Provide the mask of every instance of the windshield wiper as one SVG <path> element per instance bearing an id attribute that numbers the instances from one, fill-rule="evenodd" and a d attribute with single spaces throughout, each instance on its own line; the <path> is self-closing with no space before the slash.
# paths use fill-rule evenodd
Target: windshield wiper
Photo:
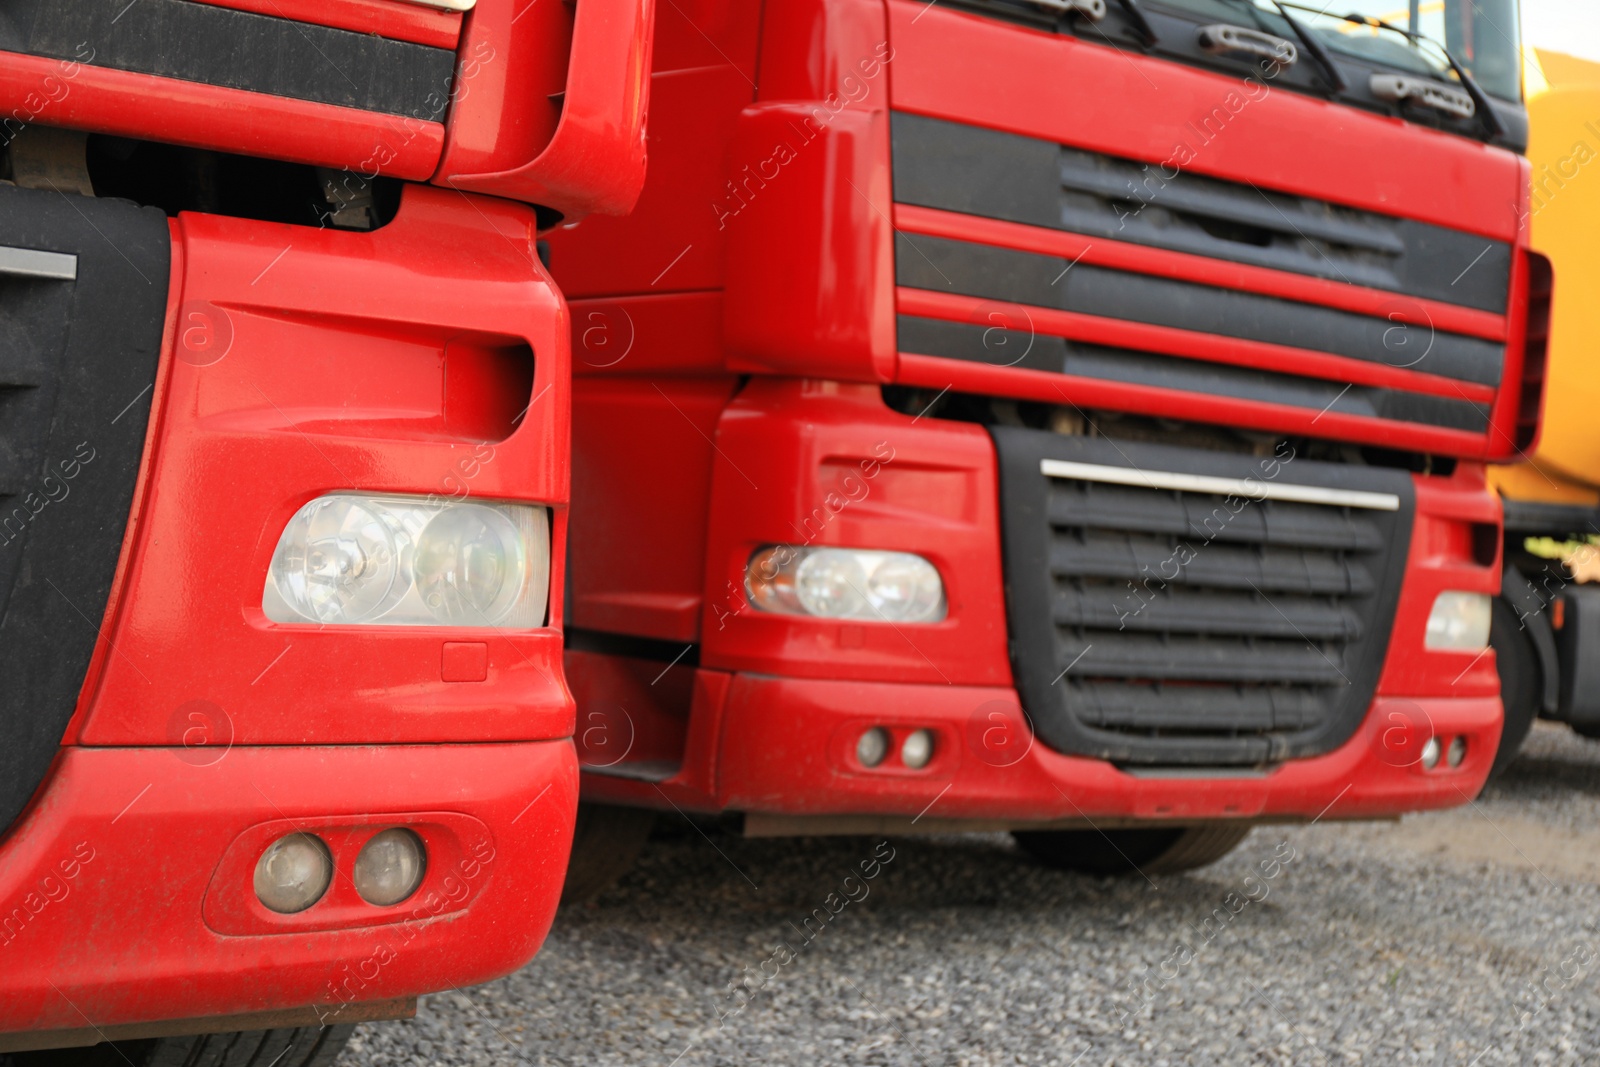
<path id="1" fill-rule="evenodd" d="M 1482 117 L 1485 131 L 1490 139 L 1504 135 L 1505 130 L 1487 96 L 1471 75 L 1455 58 L 1448 48 L 1441 43 L 1420 33 L 1397 27 L 1380 18 L 1351 13 L 1342 17 L 1347 21 L 1358 24 L 1375 25 L 1401 35 L 1412 41 L 1425 42 L 1438 49 L 1460 82 L 1462 88 L 1473 101 L 1476 114 Z"/>
<path id="2" fill-rule="evenodd" d="M 1331 93 L 1335 94 L 1345 91 L 1347 84 L 1337 66 L 1320 41 L 1316 39 L 1315 34 L 1293 17 L 1281 0 L 1272 1 L 1282 17 L 1325 73 Z"/>

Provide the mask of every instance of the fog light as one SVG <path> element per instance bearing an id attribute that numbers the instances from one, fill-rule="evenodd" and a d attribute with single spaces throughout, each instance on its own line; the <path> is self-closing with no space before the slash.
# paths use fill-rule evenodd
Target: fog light
<path id="1" fill-rule="evenodd" d="M 1465 737 L 1457 735 L 1451 742 L 1446 753 L 1446 760 L 1449 767 L 1454 768 L 1459 766 L 1464 760 L 1467 749 L 1467 741 Z"/>
<path id="2" fill-rule="evenodd" d="M 947 613 L 941 576 L 931 562 L 911 553 L 835 548 L 811 548 L 780 545 L 764 547 L 753 554 L 746 568 L 746 590 L 752 605 L 762 611 L 899 623 L 924 623 L 941 621 Z"/>
<path id="3" fill-rule="evenodd" d="M 928 763 L 933 751 L 933 737 L 926 729 L 919 729 L 908 735 L 902 743 L 901 752 L 901 759 L 904 765 L 913 769 L 920 769 Z"/>
<path id="4" fill-rule="evenodd" d="M 379 906 L 389 906 L 403 901 L 413 893 L 421 882 L 425 867 L 425 849 L 419 837 L 410 829 L 392 828 L 375 835 L 362 847 L 354 866 L 353 881 L 358 892 L 368 903 Z"/>
<path id="5" fill-rule="evenodd" d="M 300 912 L 317 902 L 327 890 L 332 877 L 332 860 L 326 845 L 319 839 L 309 834 L 293 833 L 279 839 L 262 854 L 256 866 L 253 880 L 255 893 L 262 904 L 272 911 L 285 914 Z"/>
<path id="6" fill-rule="evenodd" d="M 886 731 L 881 728 L 874 727 L 861 735 L 856 748 L 856 755 L 861 764 L 870 768 L 878 766 L 884 759 L 888 751 L 890 739 Z"/>
<path id="7" fill-rule="evenodd" d="M 1423 767 L 1431 770 L 1438 764 L 1441 753 L 1441 746 L 1437 737 L 1430 737 L 1424 746 L 1421 754 L 1420 761 Z"/>
<path id="8" fill-rule="evenodd" d="M 1425 647 L 1430 650 L 1479 652 L 1489 644 L 1491 613 L 1491 599 L 1488 595 L 1456 591 L 1445 591 L 1437 596 L 1426 624 Z"/>

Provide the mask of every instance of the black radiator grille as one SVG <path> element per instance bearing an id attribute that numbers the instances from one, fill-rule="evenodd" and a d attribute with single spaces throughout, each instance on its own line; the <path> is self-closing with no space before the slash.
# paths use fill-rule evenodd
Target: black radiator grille
<path id="1" fill-rule="evenodd" d="M 1399 472 L 1317 463 L 1286 452 L 1258 458 L 996 427 L 992 429 L 1001 458 L 1009 622 L 1019 693 L 1041 740 L 1060 751 L 1143 765 L 1255 765 L 1330 751 L 1348 737 L 1369 705 L 1384 658 L 1409 538 L 1412 496 L 1409 476 Z M 1233 492 L 1195 477 L 1243 482 Z M 1309 491 L 1333 502 L 1279 499 Z M 1066 461 L 1065 473 L 1047 474 L 1042 462 Z"/>

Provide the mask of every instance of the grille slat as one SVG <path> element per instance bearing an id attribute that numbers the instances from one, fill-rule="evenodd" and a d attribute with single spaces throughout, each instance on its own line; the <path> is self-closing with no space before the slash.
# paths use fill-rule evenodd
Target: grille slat
<path id="1" fill-rule="evenodd" d="M 1229 500 L 1208 510 L 1179 494 L 1156 496 L 1148 490 L 1096 483 L 1081 482 L 1053 484 L 1049 499 L 1049 517 L 1052 523 L 1071 523 L 1120 531 L 1135 527 L 1153 533 L 1198 538 L 1337 550 L 1371 551 L 1382 544 L 1376 525 L 1356 513 L 1328 514 L 1328 508 L 1274 500 L 1269 510 Z"/>
<path id="2" fill-rule="evenodd" d="M 1260 683 L 1291 683 L 1328 686 L 1346 685 L 1346 677 L 1340 662 L 1346 642 L 1314 642 L 1303 640 L 1241 640 L 1222 637 L 1105 631 L 1059 634 L 1057 662 L 1069 673 L 1103 679 Z"/>
<path id="3" fill-rule="evenodd" d="M 1195 721 L 1206 721 L 1227 730 L 1257 732 L 1307 729 L 1317 723 L 1325 711 L 1315 695 L 1305 690 L 1282 687 L 1151 686 L 1108 683 L 1073 683 L 1071 698 L 1082 720 L 1104 728 L 1180 731 L 1193 728 Z"/>
<path id="4" fill-rule="evenodd" d="M 991 425 L 1001 464 L 1008 614 L 1019 693 L 1042 741 L 1058 750 L 1139 765 L 1252 765 L 1327 752 L 1348 737 L 1367 709 L 1381 669 L 1409 541 L 1414 496 L 1409 474 L 1283 457 L 1274 460 Z M 1268 486 L 1260 498 L 1224 507 L 1223 485 L 1251 478 Z M 1153 487 L 1127 484 L 1140 477 Z"/>
<path id="5" fill-rule="evenodd" d="M 1270 602 L 1258 595 L 1174 587 L 1163 589 L 1160 597 L 1139 587 L 1097 583 L 1080 588 L 1077 583 L 1058 583 L 1052 615 L 1057 627 L 1285 638 L 1349 640 L 1361 636 L 1360 616 L 1347 606 L 1328 600 L 1279 597 Z"/>
<path id="6" fill-rule="evenodd" d="M 1318 595 L 1367 595 L 1373 591 L 1372 575 L 1335 554 L 1276 547 L 1250 548 L 1213 541 L 1202 551 L 1187 552 L 1171 539 L 1160 539 L 1135 533 L 1120 535 L 1108 531 L 1090 530 L 1072 538 L 1058 537 L 1049 554 L 1051 574 L 1060 577 L 1076 576 L 1123 581 L 1131 585 L 1154 586 L 1177 584 L 1226 589 Z"/>

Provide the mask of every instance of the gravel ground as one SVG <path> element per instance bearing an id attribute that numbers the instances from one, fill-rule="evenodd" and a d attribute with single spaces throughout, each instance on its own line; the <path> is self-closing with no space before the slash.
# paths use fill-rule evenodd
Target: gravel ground
<path id="1" fill-rule="evenodd" d="M 1002 835 L 877 839 L 752 840 L 679 828 L 652 842 L 638 868 L 595 902 L 562 915 L 539 958 L 516 974 L 482 987 L 424 998 L 414 1021 L 361 1027 L 340 1065 L 617 1064 L 693 1067 L 717 1064 L 1154 1064 L 1585 1064 L 1600 1060 L 1600 744 L 1541 724 L 1516 764 L 1470 808 L 1385 823 L 1258 829 L 1226 860 L 1192 875 L 1100 880 L 1037 868 Z M 848 903 L 809 942 L 797 928 L 873 851 L 891 856 L 860 900 Z"/>

